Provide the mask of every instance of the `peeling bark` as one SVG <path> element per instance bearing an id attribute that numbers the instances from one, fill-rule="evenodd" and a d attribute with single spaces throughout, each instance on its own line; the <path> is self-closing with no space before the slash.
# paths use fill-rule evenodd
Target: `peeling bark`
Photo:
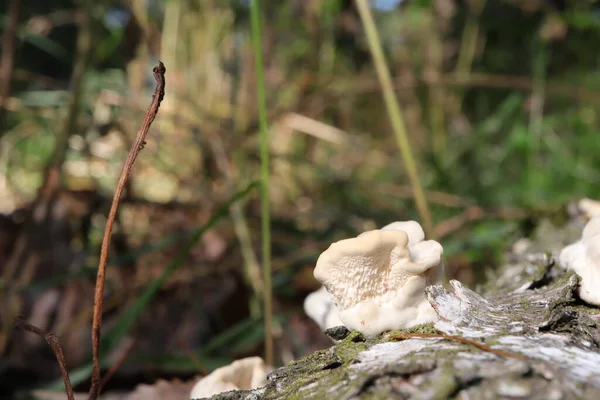
<path id="1" fill-rule="evenodd" d="M 577 298 L 578 276 L 560 267 L 549 253 L 526 253 L 507 257 L 509 263 L 502 268 L 498 276 L 481 289 L 481 295 L 456 281 L 451 281 L 451 291 L 439 286 L 427 287 L 427 297 L 441 319 L 435 324 L 422 325 L 408 330 L 387 332 L 374 339 L 366 339 L 356 332 L 350 333 L 338 328 L 329 331 L 341 342 L 328 349 L 315 353 L 272 372 L 266 387 L 250 391 L 234 391 L 216 395 L 214 399 L 450 399 L 600 399 L 600 310 L 586 305 Z M 430 337 L 396 340 L 393 335 L 420 334 Z M 461 337 L 472 343 L 465 343 L 450 339 L 449 335 Z M 556 251 L 554 244 L 547 251 Z M 529 248 L 538 251 L 538 245 Z"/>

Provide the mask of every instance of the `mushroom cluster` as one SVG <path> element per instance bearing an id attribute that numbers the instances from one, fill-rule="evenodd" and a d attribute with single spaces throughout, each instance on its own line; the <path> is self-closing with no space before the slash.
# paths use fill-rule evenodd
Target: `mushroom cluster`
<path id="1" fill-rule="evenodd" d="M 559 258 L 560 264 L 567 268 L 572 270 L 580 276 L 581 280 L 578 292 L 581 299 L 589 304 L 593 305 L 600 306 L 600 216 L 591 219 L 587 224 L 584 229 L 580 240 L 564 248 L 561 252 Z"/>
<path id="2" fill-rule="evenodd" d="M 367 231 L 357 237 L 336 242 L 320 255 L 314 273 L 315 278 L 321 282 L 333 300 L 339 311 L 339 318 L 347 328 L 358 331 L 367 336 L 374 336 L 387 330 L 407 328 L 424 323 L 437 321 L 437 315 L 427 300 L 424 288 L 435 281 L 437 268 L 441 263 L 443 248 L 438 242 L 431 240 L 424 240 L 425 236 L 422 228 L 416 221 L 394 222 L 380 230 Z"/>

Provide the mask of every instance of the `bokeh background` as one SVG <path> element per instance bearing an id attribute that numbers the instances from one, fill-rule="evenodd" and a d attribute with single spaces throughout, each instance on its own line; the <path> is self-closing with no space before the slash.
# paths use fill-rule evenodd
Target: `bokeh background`
<path id="1" fill-rule="evenodd" d="M 13 328 L 16 315 L 59 336 L 77 390 L 85 391 L 89 384 L 91 314 L 96 267 L 108 209 L 121 168 L 153 92 L 152 67 L 161 59 L 167 67 L 167 95 L 131 175 L 117 218 L 107 274 L 103 343 L 103 366 L 121 365 L 105 389 L 126 391 L 161 378 L 188 379 L 245 356 L 263 354 L 260 204 L 255 184 L 260 178 L 257 93 L 248 0 L 5 0 L 0 3 L 2 42 L 0 81 L 0 393 L 40 386 L 63 386 L 55 358 L 41 338 Z M 491 276 L 505 249 L 516 239 L 530 234 L 540 219 L 565 220 L 567 203 L 582 197 L 597 197 L 600 184 L 600 2 L 584 0 L 371 0 L 371 5 L 434 223 L 433 233 L 444 246 L 448 276 L 473 285 Z M 350 0 L 262 0 L 262 41 L 265 70 L 271 163 L 271 226 L 276 364 L 281 365 L 331 343 L 303 313 L 302 300 L 319 286 L 311 274 L 318 255 L 332 242 L 398 220 L 419 219 L 401 154 L 396 144 L 356 3 Z"/>

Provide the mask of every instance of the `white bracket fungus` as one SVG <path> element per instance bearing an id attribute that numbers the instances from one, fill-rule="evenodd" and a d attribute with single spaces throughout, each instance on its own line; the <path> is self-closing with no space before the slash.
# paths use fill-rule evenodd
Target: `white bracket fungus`
<path id="1" fill-rule="evenodd" d="M 217 369 L 207 376 L 199 380 L 194 386 L 190 395 L 190 399 L 206 398 L 224 392 L 232 390 L 248 390 L 258 388 L 267 384 L 266 377 L 269 371 L 264 362 L 260 357 L 250 357 L 234 361 L 229 365 Z"/>
<path id="2" fill-rule="evenodd" d="M 344 325 L 340 319 L 338 313 L 338 309 L 331 296 L 323 286 L 320 289 L 308 295 L 304 302 L 304 310 L 307 315 L 318 324 L 322 331 L 335 327 Z"/>
<path id="3" fill-rule="evenodd" d="M 443 249 L 439 243 L 431 240 L 425 241 L 423 229 L 415 220 L 390 224 L 382 229 L 365 232 L 357 237 L 336 242 L 320 255 L 314 273 L 315 278 L 320 281 L 331 295 L 339 310 L 339 317 L 347 328 L 358 331 L 367 336 L 374 336 L 387 330 L 407 328 L 424 323 L 437 321 L 437 315 L 427 300 L 424 288 L 435 279 L 434 272 L 440 263 Z"/>
<path id="4" fill-rule="evenodd" d="M 581 280 L 578 293 L 581 299 L 589 304 L 593 305 L 600 306 L 600 217 L 594 217 L 588 222 L 583 231 L 581 240 L 566 247 L 561 251 L 559 258 L 560 263 L 565 267 L 572 270 L 580 276 Z"/>
<path id="5" fill-rule="evenodd" d="M 582 198 L 578 203 L 578 209 L 588 218 L 592 218 L 600 216 L 600 201 L 586 198 Z"/>

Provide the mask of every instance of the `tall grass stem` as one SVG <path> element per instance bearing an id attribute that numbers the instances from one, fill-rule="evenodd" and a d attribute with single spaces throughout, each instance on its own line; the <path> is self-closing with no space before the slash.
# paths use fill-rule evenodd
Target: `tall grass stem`
<path id="1" fill-rule="evenodd" d="M 414 191 L 414 197 L 417 208 L 423 223 L 425 231 L 430 238 L 434 234 L 432 226 L 432 220 L 428 204 L 420 181 L 416 163 L 408 138 L 400 107 L 395 92 L 389 69 L 386 62 L 381 43 L 369 5 L 367 0 L 356 0 L 361 20 L 364 27 L 368 43 L 373 59 L 381 87 L 386 107 L 395 136 L 396 142 L 399 147 L 405 163 L 405 167 L 412 187 Z"/>
<path id="2" fill-rule="evenodd" d="M 271 231 L 269 185 L 269 146 L 266 107 L 266 94 L 262 54 L 261 27 L 260 5 L 258 0 L 251 0 L 251 22 L 252 40 L 254 53 L 258 111 L 259 117 L 260 143 L 261 177 L 261 234 L 262 246 L 264 314 L 265 332 L 265 362 L 269 365 L 273 365 L 274 360 L 273 341 L 271 265 Z"/>

